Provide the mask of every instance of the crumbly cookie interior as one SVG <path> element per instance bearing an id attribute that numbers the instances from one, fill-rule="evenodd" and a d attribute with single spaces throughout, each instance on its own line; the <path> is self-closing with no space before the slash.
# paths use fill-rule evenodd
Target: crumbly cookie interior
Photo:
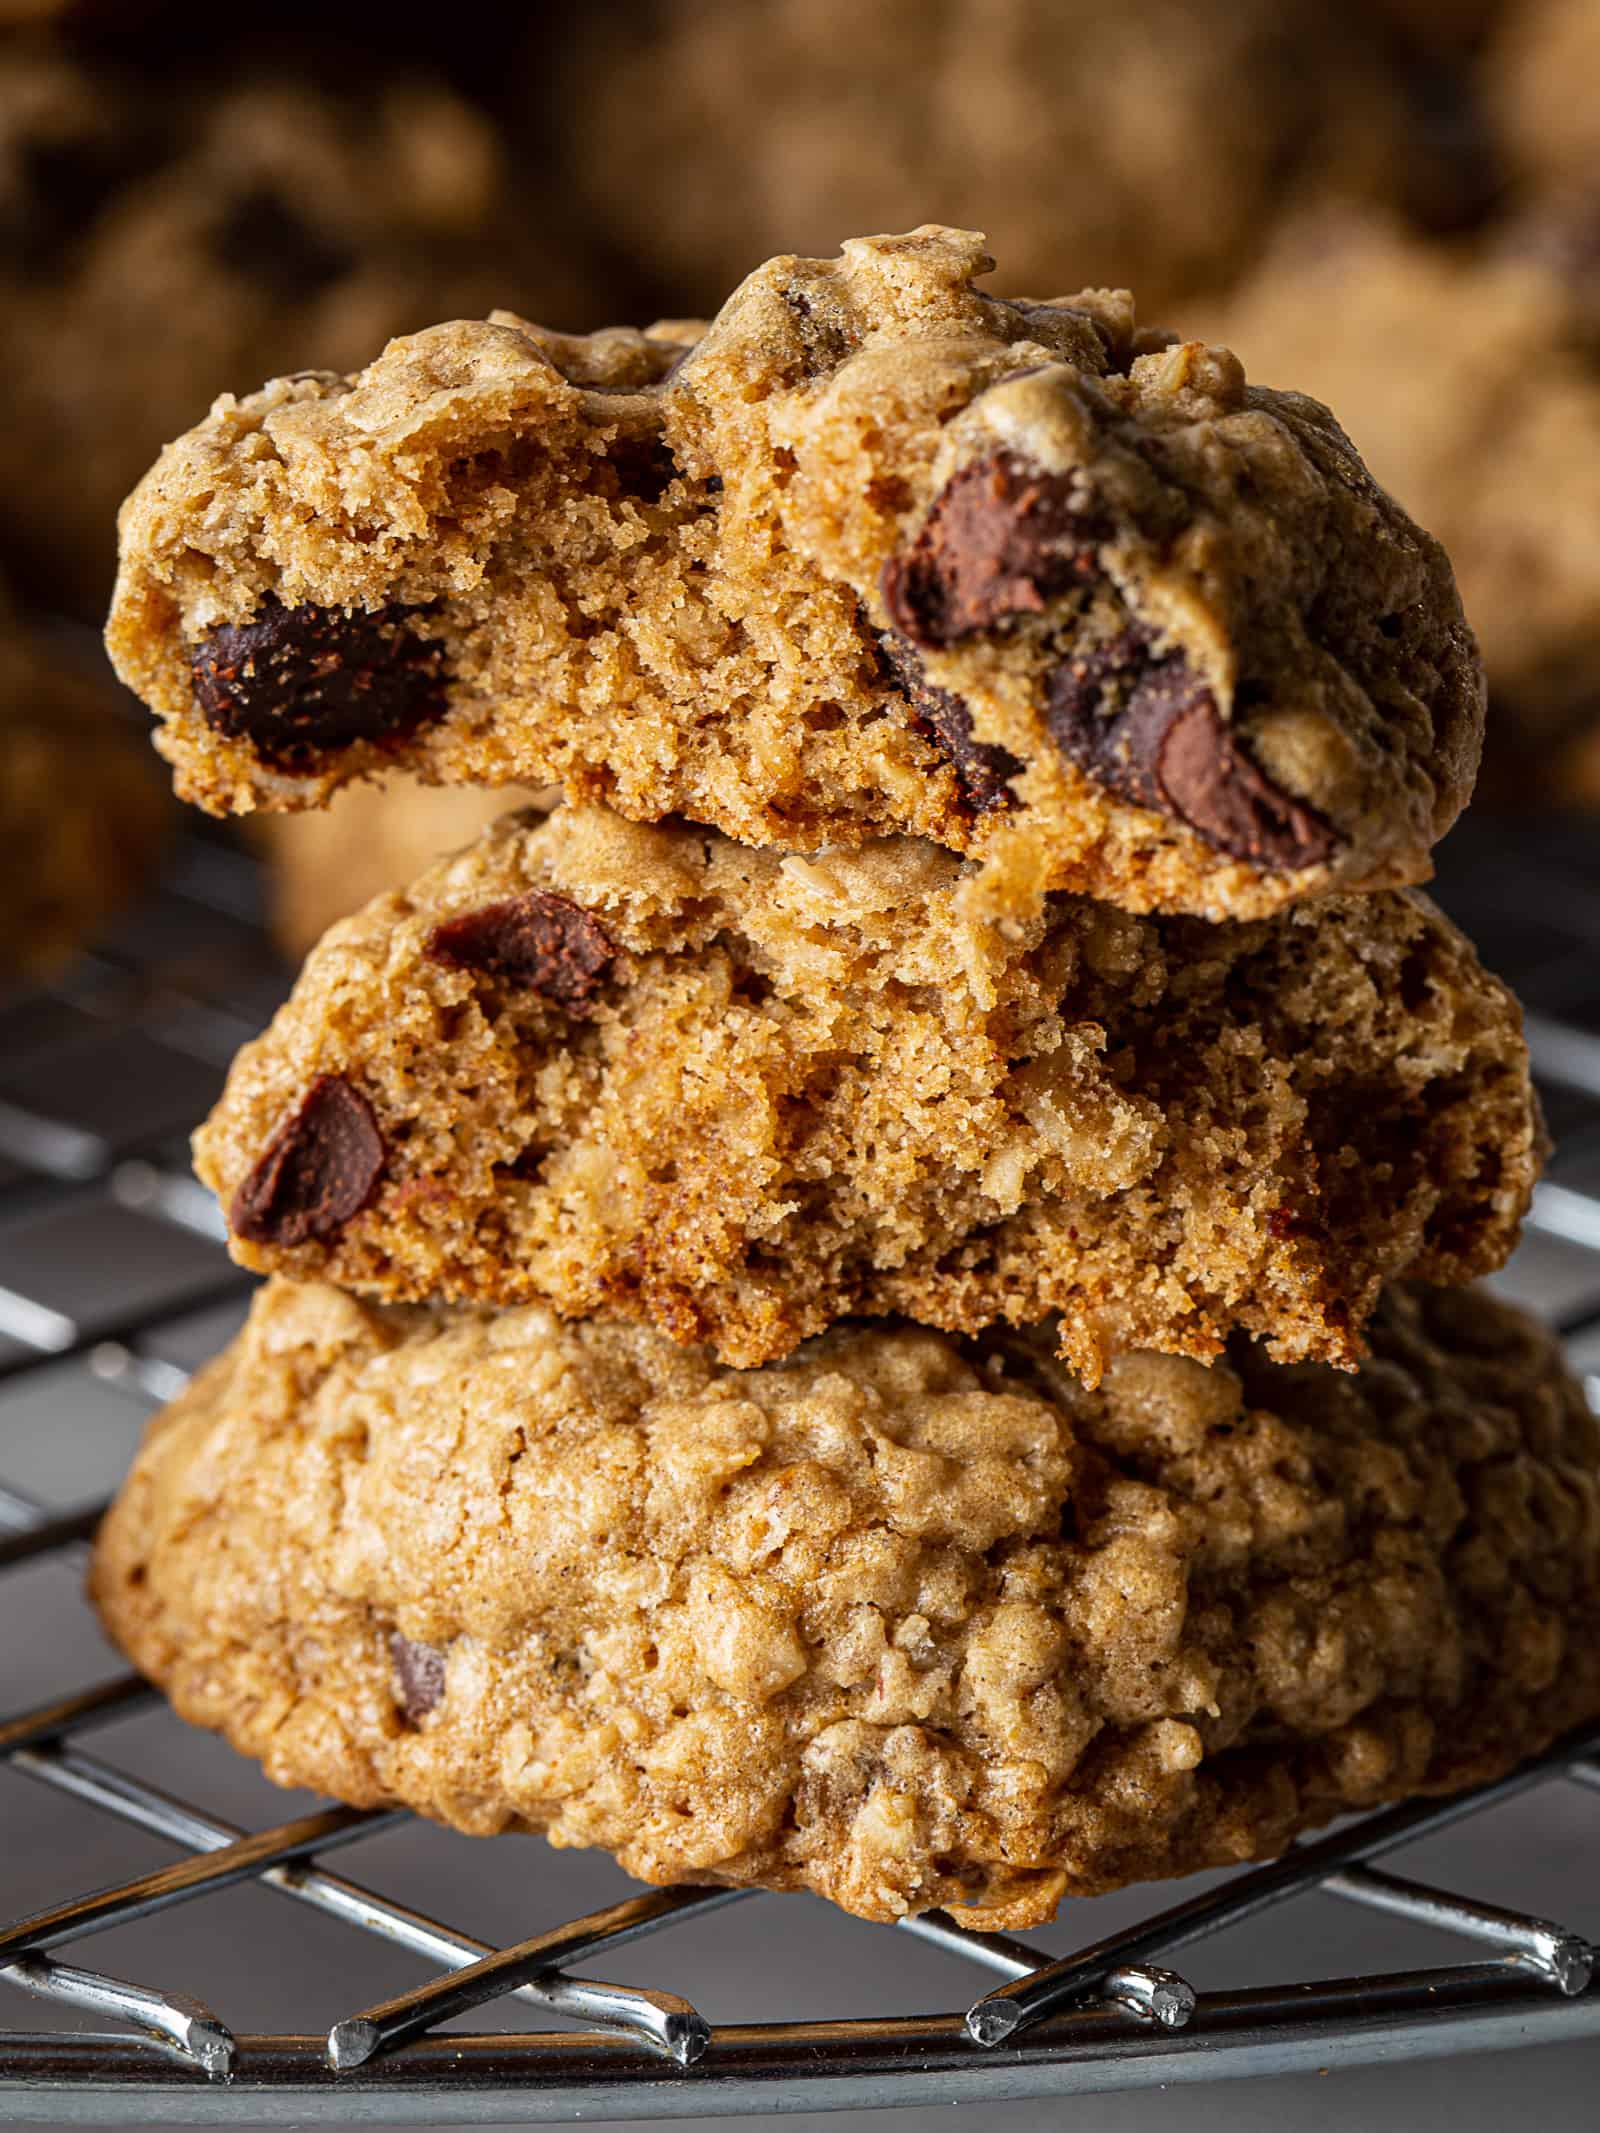
<path id="1" fill-rule="evenodd" d="M 1504 1260 L 1531 1188 L 1542 1140 L 1514 1004 L 1445 919 L 1414 894 L 1324 900 L 1266 922 L 1152 921 L 1067 895 L 1007 930 L 965 916 L 961 862 L 907 839 L 809 857 L 749 851 L 709 832 L 642 828 L 599 809 L 567 809 L 542 822 L 507 817 L 467 851 L 329 933 L 269 1032 L 242 1053 L 196 1148 L 199 1171 L 230 1209 L 240 1259 L 392 1299 L 552 1303 L 565 1316 L 621 1311 L 746 1366 L 780 1356 L 842 1314 L 898 1312 L 963 1333 L 1060 1314 L 1062 1351 L 1093 1382 L 1111 1355 L 1140 1347 L 1211 1358 L 1238 1324 L 1280 1357 L 1354 1364 L 1380 1283 L 1402 1271 L 1462 1281 Z"/>

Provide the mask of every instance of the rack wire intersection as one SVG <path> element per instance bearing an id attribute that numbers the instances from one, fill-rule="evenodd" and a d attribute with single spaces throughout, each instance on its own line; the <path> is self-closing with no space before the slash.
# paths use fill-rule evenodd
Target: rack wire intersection
<path id="1" fill-rule="evenodd" d="M 968 1961 L 975 1977 L 970 2007 L 924 2016 L 717 2026 L 679 1993 L 603 1982 L 610 1953 L 734 1903 L 786 1901 L 720 1889 L 651 1890 L 497 1948 L 378 1893 L 326 1863 L 406 1818 L 334 1805 L 254 1831 L 142 1779 L 85 1742 L 155 1700 L 138 1677 L 119 1673 L 0 1719 L 0 1784 L 21 1778 L 173 1845 L 172 1863 L 0 1926 L 0 1984 L 94 2017 L 89 2031 L 0 2029 L 0 2117 L 68 2123 L 509 2123 L 1010 2100 L 1600 2037 L 1598 1953 L 1579 1930 L 1410 1878 L 1377 1863 L 1422 1838 L 1539 1785 L 1600 1790 L 1600 1726 L 1566 1740 L 1539 1762 L 1476 1794 L 1373 1814 L 1176 1904 L 1156 1892 L 1142 1920 L 1060 1959 L 1011 1936 L 969 1931 L 938 1912 L 891 1927 Z M 252 923 L 249 863 L 218 847 L 188 847 L 150 931 L 82 968 L 65 990 L 0 1002 L 0 1575 L 82 1549 L 101 1507 L 54 1510 L 4 1479 L 5 1397 L 37 1372 L 72 1361 L 154 1405 L 185 1381 L 160 1334 L 173 1321 L 246 1292 L 220 1251 L 214 1209 L 187 1176 L 177 1136 L 193 1106 L 194 1074 L 216 1076 L 277 985 Z M 93 1935 L 247 1881 L 415 1954 L 424 1982 L 378 2005 L 338 2008 L 325 2035 L 238 2033 L 196 1998 L 80 1966 L 68 1953 Z M 1517 974 L 1535 1002 L 1529 1033 L 1562 1130 L 1563 1158 L 1541 1190 L 1531 1227 L 1565 1258 L 1552 1310 L 1583 1360 L 1600 1367 L 1600 1021 L 1580 998 L 1600 930 L 1600 885 L 1518 870 L 1518 893 L 1494 879 L 1495 918 L 1568 914 L 1575 938 Z M 1312 1891 L 1455 1936 L 1466 1959 L 1445 1968 L 1201 1994 L 1170 1964 L 1190 1943 Z M 33 1241 L 78 1222 L 98 1236 L 120 1211 L 192 1241 L 196 1251 L 153 1301 L 136 1279 L 97 1286 L 92 1303 L 64 1301 Z M 582 2026 L 577 2032 L 437 2033 L 442 2022 L 510 1998 Z M 154 1048 L 153 1098 L 128 1127 L 128 1048 Z M 0 1616 L 0 1650 L 27 1625 L 10 1609 Z M 1594 1264 L 1570 1301 L 1574 1257 Z"/>

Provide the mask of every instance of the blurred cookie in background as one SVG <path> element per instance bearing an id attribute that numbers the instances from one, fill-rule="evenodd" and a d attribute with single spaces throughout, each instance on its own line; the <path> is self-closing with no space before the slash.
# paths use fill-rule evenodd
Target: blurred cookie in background
<path id="1" fill-rule="evenodd" d="M 594 308 L 581 252 L 556 233 L 490 122 L 461 96 L 422 73 L 365 70 L 340 83 L 309 46 L 297 58 L 276 47 L 270 64 L 162 71 L 156 78 L 23 37 L 0 42 L 0 346 L 9 403 L 0 418 L 0 548 L 30 601 L 99 615 L 110 591 L 118 504 L 161 443 L 200 417 L 220 391 L 250 389 L 271 372 L 358 366 L 391 335 L 505 303 L 582 326 Z"/>
<path id="2" fill-rule="evenodd" d="M 16 300 L 29 281 L 48 282 L 70 240 L 113 200 L 119 187 L 133 181 L 154 151 L 148 111 L 112 83 L 75 63 L 52 42 L 15 37 L 0 44 L 0 276 L 9 300 Z"/>
<path id="3" fill-rule="evenodd" d="M 160 853 L 170 809 L 163 776 L 138 722 L 122 717 L 109 673 L 102 682 L 86 655 L 22 624 L 0 585 L 0 977 L 40 980 L 51 976 L 146 884 Z"/>
<path id="4" fill-rule="evenodd" d="M 1394 35 L 1419 54 L 1462 57 L 1480 50 L 1498 22 L 1521 0 L 1363 0 L 1359 13 L 1367 18 L 1378 32 Z"/>
<path id="5" fill-rule="evenodd" d="M 435 787 L 397 776 L 380 784 L 366 783 L 345 787 L 323 810 L 292 815 L 259 814 L 252 818 L 252 839 L 269 861 L 269 916 L 274 937 L 285 956 L 298 963 L 330 925 L 389 889 L 405 886 L 441 856 L 473 841 L 488 824 L 513 808 L 549 811 L 560 798 L 559 789 Z"/>
<path id="6" fill-rule="evenodd" d="M 1581 273 L 1582 235 L 1540 215 L 1507 224 L 1468 244 L 1430 244 L 1381 217 L 1346 212 L 1307 215 L 1284 226 L 1255 279 L 1209 322 L 1209 331 L 1239 352 L 1254 383 L 1289 379 L 1333 406 L 1375 475 L 1448 549 L 1491 684 L 1488 739 L 1480 795 L 1503 803 L 1600 804 L 1600 241 Z"/>
<path id="7" fill-rule="evenodd" d="M 1506 9 L 1503 26 L 1484 57 L 1484 91 L 1512 178 L 1524 188 L 1600 188 L 1600 0 L 1526 0 Z"/>
<path id="8" fill-rule="evenodd" d="M 1305 0 L 1120 0 L 790 0 L 637 0 L 591 13 L 573 38 L 565 112 L 574 178 L 612 238 L 666 272 L 662 306 L 676 313 L 715 305 L 753 261 L 778 252 L 830 255 L 846 232 L 909 228 L 932 219 L 986 231 L 1013 293 L 1046 296 L 1096 283 L 1132 287 L 1147 318 L 1178 298 L 1224 284 L 1252 258 L 1286 195 L 1304 184 L 1400 200 L 1425 220 L 1457 227 L 1479 210 L 1488 158 L 1472 122 L 1468 71 L 1429 70 L 1429 103 L 1459 95 L 1462 111 L 1418 113 L 1407 72 L 1393 66 L 1385 37 Z M 548 39 L 530 40 L 527 72 L 549 70 Z"/>

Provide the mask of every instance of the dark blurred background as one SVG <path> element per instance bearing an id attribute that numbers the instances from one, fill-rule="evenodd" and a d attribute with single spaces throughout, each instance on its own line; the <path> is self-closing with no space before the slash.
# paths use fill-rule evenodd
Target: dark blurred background
<path id="1" fill-rule="evenodd" d="M 226 1337 L 242 1306 L 207 1200 L 186 1176 L 185 1135 L 287 985 L 292 962 L 332 918 L 466 837 L 511 796 L 363 787 L 326 812 L 245 829 L 176 818 L 137 709 L 114 686 L 99 648 L 121 496 L 213 398 L 291 369 L 360 367 L 394 334 L 498 305 L 563 329 L 708 313 L 763 257 L 939 219 L 988 231 L 999 291 L 1048 297 L 1107 282 L 1132 287 L 1145 317 L 1236 346 L 1255 378 L 1328 399 L 1381 478 L 1451 551 L 1492 678 L 1491 740 L 1477 808 L 1442 851 L 1440 893 L 1523 996 L 1558 1155 L 1504 1289 L 1575 1331 L 1574 1360 L 1600 1388 L 1600 477 L 1600 0 L 637 0 L 515 11 L 283 4 L 261 13 L 133 0 L 0 0 L 0 1372 L 0 1529 L 113 1486 L 144 1413 Z M 784 1903 L 779 1962 L 768 1899 L 705 1935 L 693 1988 L 717 2019 L 955 2005 L 963 1978 L 813 1904 Z M 325 2023 L 331 1999 L 414 1981 L 243 1890 L 222 1909 L 151 1922 L 126 1965 L 202 1991 L 243 2027 Z M 1498 2127 L 1531 2101 L 1576 2124 L 1600 2061 L 1588 2046 L 1493 2066 L 1191 2092 L 1184 2125 Z M 498 1941 L 624 1891 L 608 1862 L 528 1848 L 521 1876 L 467 1840 L 413 1826 L 389 1841 L 398 1885 Z M 1509 1810 L 1453 1839 L 1448 1871 L 1479 1894 L 1600 1917 L 1593 1823 L 1575 1800 Z M 22 1910 L 129 1870 L 120 1837 L 8 1776 L 0 1793 L 0 1911 Z M 0 1648 L 0 1708 L 110 1672 L 63 1562 L 39 1568 Z M 1385 1932 L 1323 1902 L 1316 1932 L 1279 1923 L 1204 1955 L 1202 1983 L 1386 1966 Z M 131 1730 L 145 1772 L 257 1824 L 296 1811 L 222 1750 L 156 1713 Z M 1170 2124 L 1172 2098 L 1094 2104 L 1097 2127 Z M 650 1944 L 623 1975 L 658 1981 Z M 6 1996 L 0 2025 L 39 2014 Z"/>

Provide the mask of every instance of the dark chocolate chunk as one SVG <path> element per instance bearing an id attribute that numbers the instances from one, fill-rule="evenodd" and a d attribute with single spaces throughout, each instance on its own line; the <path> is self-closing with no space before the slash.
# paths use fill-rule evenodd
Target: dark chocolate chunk
<path id="1" fill-rule="evenodd" d="M 1085 496 L 1079 476 L 1044 472 L 1010 451 L 999 451 L 965 467 L 945 486 L 911 546 L 887 562 L 880 583 L 890 618 L 901 633 L 921 648 L 941 647 L 1000 624 L 1014 615 L 1041 612 L 1050 600 L 1098 578 L 1097 548 L 1106 530 Z"/>
<path id="2" fill-rule="evenodd" d="M 1061 662 L 1046 679 L 1046 718 L 1053 736 L 1066 755 L 1097 782 L 1136 804 L 1181 818 L 1218 850 L 1274 871 L 1291 871 L 1328 860 L 1338 844 L 1331 826 L 1312 809 L 1281 791 L 1259 769 L 1219 712 L 1214 696 L 1180 650 L 1157 652 L 1149 633 L 1132 626 L 1107 642 Z"/>
<path id="3" fill-rule="evenodd" d="M 279 304 L 286 306 L 308 302 L 335 281 L 350 273 L 357 263 L 355 253 L 313 227 L 275 191 L 260 186 L 228 203 L 211 236 L 211 251 L 218 264 L 261 285 Z"/>
<path id="4" fill-rule="evenodd" d="M 330 1240 L 368 1204 L 384 1170 L 385 1148 L 370 1102 L 352 1083 L 337 1074 L 325 1073 L 315 1079 L 294 1114 L 278 1129 L 261 1158 L 233 1196 L 229 1212 L 230 1227 L 242 1240 L 285 1247 Z"/>
<path id="5" fill-rule="evenodd" d="M 965 803 L 978 815 L 1015 804 L 1009 783 L 1025 766 L 1006 749 L 974 739 L 970 709 L 958 695 L 927 683 L 919 654 L 905 639 L 891 632 L 880 635 L 879 648 L 884 667 L 903 693 L 910 708 L 910 725 L 940 749 L 955 769 Z"/>
<path id="6" fill-rule="evenodd" d="M 442 645 L 416 634 L 410 621 L 417 612 L 395 604 L 376 611 L 350 611 L 307 603 L 288 608 L 269 593 L 250 622 L 222 626 L 193 649 L 192 664 L 197 700 L 208 722 L 226 737 L 247 742 L 264 762 L 291 770 L 313 767 L 318 756 L 363 741 L 393 741 L 407 736 L 447 711 Z"/>
<path id="7" fill-rule="evenodd" d="M 400 1706 L 407 1721 L 413 1725 L 439 1705 L 445 1690 L 446 1656 L 442 1649 L 408 1639 L 398 1632 L 390 1632 L 389 1653 Z"/>
<path id="8" fill-rule="evenodd" d="M 434 928 L 425 951 L 438 962 L 541 994 L 579 1019 L 591 1012 L 591 1000 L 615 957 L 615 946 L 598 920 L 567 898 L 538 889 L 473 910 Z"/>

